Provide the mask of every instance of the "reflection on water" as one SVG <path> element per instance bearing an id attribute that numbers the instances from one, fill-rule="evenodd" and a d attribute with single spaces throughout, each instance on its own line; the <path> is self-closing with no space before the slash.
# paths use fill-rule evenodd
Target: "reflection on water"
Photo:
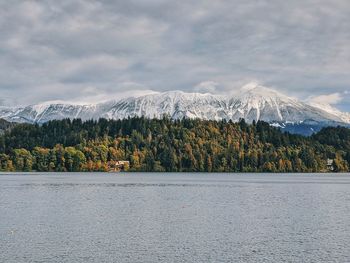
<path id="1" fill-rule="evenodd" d="M 247 174 L 241 175 L 227 174 L 0 174 L 0 262 L 284 262 L 347 262 L 350 258 L 350 175 L 328 175 Z"/>

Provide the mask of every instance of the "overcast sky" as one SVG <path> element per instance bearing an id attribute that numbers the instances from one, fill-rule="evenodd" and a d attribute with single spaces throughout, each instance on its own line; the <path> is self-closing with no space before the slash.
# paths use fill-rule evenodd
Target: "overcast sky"
<path id="1" fill-rule="evenodd" d="M 227 1 L 213 0 L 202 1 L 198 0 L 175 1 L 171 0 L 118 0 L 102 1 L 72 0 L 32 1 L 0 0 L 0 104 L 30 104 L 48 100 L 97 100 L 114 97 L 121 93 L 138 90 L 151 90 L 160 91 L 175 90 L 221 93 L 230 93 L 249 81 L 255 81 L 301 99 L 319 96 L 317 100 L 329 102 L 344 110 L 350 110 L 350 51 L 350 0 L 295 0 L 291 1 L 277 0 L 231 0 Z"/>

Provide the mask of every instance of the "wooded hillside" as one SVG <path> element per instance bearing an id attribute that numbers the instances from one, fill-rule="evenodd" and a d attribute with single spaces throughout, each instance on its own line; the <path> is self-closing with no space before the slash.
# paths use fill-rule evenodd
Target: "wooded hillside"
<path id="1" fill-rule="evenodd" d="M 165 117 L 160 119 L 132 118 L 121 120 L 82 121 L 78 119 L 72 121 L 68 119 L 57 121 L 51 121 L 42 125 L 19 124 L 6 131 L 0 138 L 0 170 L 8 171 L 108 171 L 110 162 L 124 160 L 130 162 L 130 166 L 126 168 L 132 171 L 207 172 L 325 172 L 331 169 L 335 171 L 348 171 L 350 160 L 350 130 L 343 127 L 325 128 L 318 133 L 310 137 L 306 137 L 284 133 L 264 122 L 248 124 L 243 120 L 237 123 L 222 121 L 193 120 L 189 119 L 173 120 Z M 333 165 L 327 167 L 327 159 L 333 160 Z"/>

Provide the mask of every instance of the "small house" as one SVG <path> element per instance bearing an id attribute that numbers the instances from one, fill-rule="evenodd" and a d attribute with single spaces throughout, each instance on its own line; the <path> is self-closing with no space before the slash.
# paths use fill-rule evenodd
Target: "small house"
<path id="1" fill-rule="evenodd" d="M 129 161 L 109 161 L 108 164 L 108 168 L 109 172 L 118 172 L 127 170 L 129 167 Z"/>
<path id="2" fill-rule="evenodd" d="M 334 169 L 333 165 L 334 161 L 333 159 L 329 159 L 328 157 L 327 162 L 327 168 L 329 171 L 333 171 Z"/>

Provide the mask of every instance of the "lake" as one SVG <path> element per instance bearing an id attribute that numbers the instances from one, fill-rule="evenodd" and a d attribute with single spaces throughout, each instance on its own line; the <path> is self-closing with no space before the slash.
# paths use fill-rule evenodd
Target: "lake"
<path id="1" fill-rule="evenodd" d="M 350 262 L 350 176 L 343 174 L 160 174 L 141 174 L 63 173 L 33 174 L 0 174 L 0 262 L 183 262 Z"/>

